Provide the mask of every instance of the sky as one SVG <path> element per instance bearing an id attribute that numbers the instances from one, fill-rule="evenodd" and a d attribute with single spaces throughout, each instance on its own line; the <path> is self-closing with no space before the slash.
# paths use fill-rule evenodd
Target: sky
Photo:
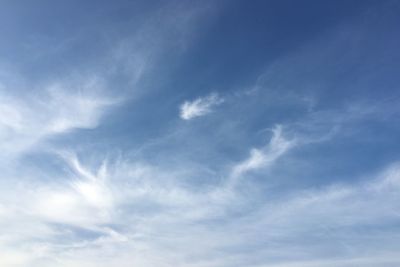
<path id="1" fill-rule="evenodd" d="M 400 7 L 399 0 L 302 0 L 225 0 L 157 1 L 0 0 L 0 240 L 0 267 L 353 267 L 400 266 Z"/>

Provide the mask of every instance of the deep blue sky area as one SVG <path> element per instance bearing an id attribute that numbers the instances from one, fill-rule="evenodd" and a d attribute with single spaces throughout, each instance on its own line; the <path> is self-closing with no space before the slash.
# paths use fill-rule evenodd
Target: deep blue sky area
<path id="1" fill-rule="evenodd" d="M 154 1 L 2 0 L 0 4 L 0 217 L 0 266 L 5 267 L 281 267 L 400 267 L 400 72 L 400 0 L 358 0 L 282 0 Z"/>

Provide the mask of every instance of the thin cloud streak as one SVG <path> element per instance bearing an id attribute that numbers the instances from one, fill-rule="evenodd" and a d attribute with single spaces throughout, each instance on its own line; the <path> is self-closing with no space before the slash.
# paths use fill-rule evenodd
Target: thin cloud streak
<path id="1" fill-rule="evenodd" d="M 231 175 L 231 179 L 236 179 L 246 174 L 247 172 L 267 167 L 272 164 L 279 158 L 295 146 L 297 140 L 288 140 L 283 137 L 281 125 L 276 125 L 272 130 L 273 135 L 270 141 L 266 147 L 260 149 L 254 148 L 250 151 L 250 156 L 244 161 L 239 163 L 233 167 Z"/>

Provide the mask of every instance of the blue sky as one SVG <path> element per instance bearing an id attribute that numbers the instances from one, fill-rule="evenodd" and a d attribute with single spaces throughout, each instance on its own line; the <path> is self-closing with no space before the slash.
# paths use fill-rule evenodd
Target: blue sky
<path id="1" fill-rule="evenodd" d="M 0 4 L 0 208 L 0 265 L 6 267 L 188 267 L 351 267 L 400 266 L 400 233 L 400 74 L 400 1 L 327 1 L 314 0 L 252 1 L 19 1 L 3 0 Z"/>

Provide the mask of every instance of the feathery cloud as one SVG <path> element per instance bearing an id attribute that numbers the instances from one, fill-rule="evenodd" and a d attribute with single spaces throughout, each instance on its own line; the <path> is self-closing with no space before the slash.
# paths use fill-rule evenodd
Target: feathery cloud
<path id="1" fill-rule="evenodd" d="M 270 165 L 288 151 L 296 144 L 296 140 L 288 140 L 283 137 L 281 125 L 277 125 L 272 131 L 273 135 L 268 145 L 261 149 L 253 148 L 250 152 L 250 156 L 245 160 L 239 163 L 233 167 L 231 175 L 232 179 L 236 179 L 241 176 L 250 171 L 269 166 Z"/>
<path id="2" fill-rule="evenodd" d="M 203 116 L 212 112 L 214 107 L 224 102 L 224 99 L 220 97 L 215 93 L 213 93 L 209 95 L 201 98 L 198 98 L 192 101 L 185 101 L 180 107 L 180 117 L 184 120 L 190 120 L 197 117 Z"/>

